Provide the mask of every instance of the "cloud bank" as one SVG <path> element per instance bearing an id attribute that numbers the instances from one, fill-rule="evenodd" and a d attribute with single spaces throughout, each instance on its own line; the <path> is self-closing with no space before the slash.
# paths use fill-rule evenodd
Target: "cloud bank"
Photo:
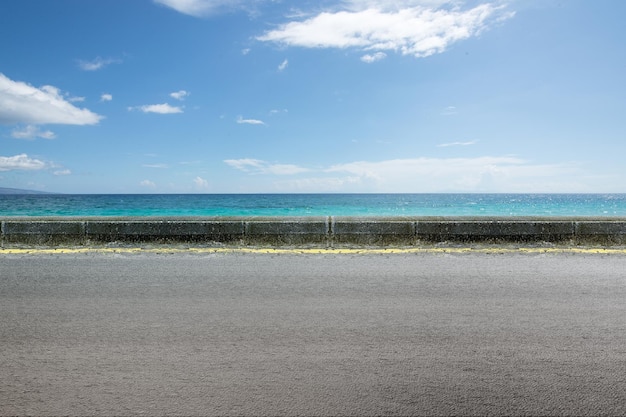
<path id="1" fill-rule="evenodd" d="M 30 125 L 45 124 L 90 125 L 97 124 L 103 117 L 86 109 L 78 108 L 65 99 L 58 88 L 52 86 L 34 87 L 26 83 L 12 80 L 0 72 L 0 124 L 15 124 L 22 123 Z"/>
<path id="2" fill-rule="evenodd" d="M 377 161 L 359 161 L 344 163 L 313 169 L 287 164 L 273 164 L 263 160 L 244 158 L 223 161 L 228 165 L 249 175 L 275 175 L 276 179 L 272 182 L 274 190 L 284 192 L 460 192 L 574 192 L 573 183 L 580 188 L 585 182 L 585 174 L 577 164 L 535 164 L 523 159 L 509 156 L 495 157 L 485 156 L 472 158 L 412 158 Z M 571 180 L 578 177 L 578 182 Z"/>

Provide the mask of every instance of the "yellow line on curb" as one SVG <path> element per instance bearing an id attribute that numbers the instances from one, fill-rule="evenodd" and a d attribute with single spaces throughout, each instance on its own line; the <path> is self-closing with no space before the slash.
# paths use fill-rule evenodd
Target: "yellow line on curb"
<path id="1" fill-rule="evenodd" d="M 365 255 L 380 254 L 560 254 L 599 254 L 626 255 L 626 248 L 523 248 L 502 248 L 494 247 L 472 248 L 468 247 L 452 248 L 288 248 L 170 248 L 165 247 L 157 248 L 141 248 L 137 247 L 119 248 L 91 248 L 0 248 L 0 255 L 51 255 L 74 254 L 235 254 L 239 253 L 244 254 L 327 254 L 331 255 L 340 254 L 361 254 Z"/>

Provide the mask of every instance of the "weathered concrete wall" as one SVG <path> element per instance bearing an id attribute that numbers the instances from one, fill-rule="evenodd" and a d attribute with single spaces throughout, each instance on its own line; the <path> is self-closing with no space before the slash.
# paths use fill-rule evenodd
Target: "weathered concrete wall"
<path id="1" fill-rule="evenodd" d="M 553 219 L 445 219 L 443 220 L 423 220 L 417 222 L 417 232 L 418 238 L 424 241 L 459 241 L 463 242 L 480 241 L 486 241 L 497 242 L 501 241 L 524 242 L 535 241 L 558 242 L 576 240 L 576 220 Z"/>
<path id="2" fill-rule="evenodd" d="M 395 245 L 413 245 L 417 243 L 416 228 L 416 220 L 409 218 L 379 218 L 365 217 L 361 218 L 347 217 L 339 217 L 337 218 L 331 217 L 331 228 L 329 232 L 329 245 L 340 245 L 345 244 L 368 245 L 382 246 Z"/>
<path id="3" fill-rule="evenodd" d="M 127 242 L 157 242 L 161 243 L 176 242 L 212 242 L 235 243 L 243 241 L 245 224 L 240 220 L 189 220 L 167 219 L 156 220 L 143 218 L 145 219 L 128 219 L 114 220 L 102 219 L 85 221 L 85 233 L 84 238 L 85 242 L 114 242 L 118 241 Z"/>
<path id="4" fill-rule="evenodd" d="M 407 218 L 401 217 L 329 217 L 281 217 L 149 218 L 63 218 L 59 217 L 41 218 L 24 218 L 10 217 L 0 218 L 1 244 L 5 246 L 16 244 L 33 245 L 84 245 L 115 242 L 148 242 L 159 243 L 182 242 L 205 244 L 270 245 L 310 245 L 327 247 L 347 245 L 406 246 L 444 242 L 548 242 L 578 244 L 626 245 L 626 218 L 510 218 L 462 217 L 456 218 L 440 217 Z"/>

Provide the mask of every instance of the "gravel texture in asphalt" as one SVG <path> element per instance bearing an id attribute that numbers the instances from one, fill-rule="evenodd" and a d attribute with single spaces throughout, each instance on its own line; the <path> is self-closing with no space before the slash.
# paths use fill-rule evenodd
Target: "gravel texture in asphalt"
<path id="1" fill-rule="evenodd" d="M 564 253 L 364 253 L 360 254 L 232 253 L 195 254 L 109 253 L 41 254 L 0 254 L 0 415 L 458 415 L 626 415 L 626 255 Z"/>

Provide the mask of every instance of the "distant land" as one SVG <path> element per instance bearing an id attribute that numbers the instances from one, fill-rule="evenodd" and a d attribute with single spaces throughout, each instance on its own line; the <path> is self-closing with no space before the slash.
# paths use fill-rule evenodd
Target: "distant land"
<path id="1" fill-rule="evenodd" d="M 0 195 L 15 194 L 53 194 L 51 193 L 46 192 L 31 190 L 17 189 L 0 187 Z"/>

